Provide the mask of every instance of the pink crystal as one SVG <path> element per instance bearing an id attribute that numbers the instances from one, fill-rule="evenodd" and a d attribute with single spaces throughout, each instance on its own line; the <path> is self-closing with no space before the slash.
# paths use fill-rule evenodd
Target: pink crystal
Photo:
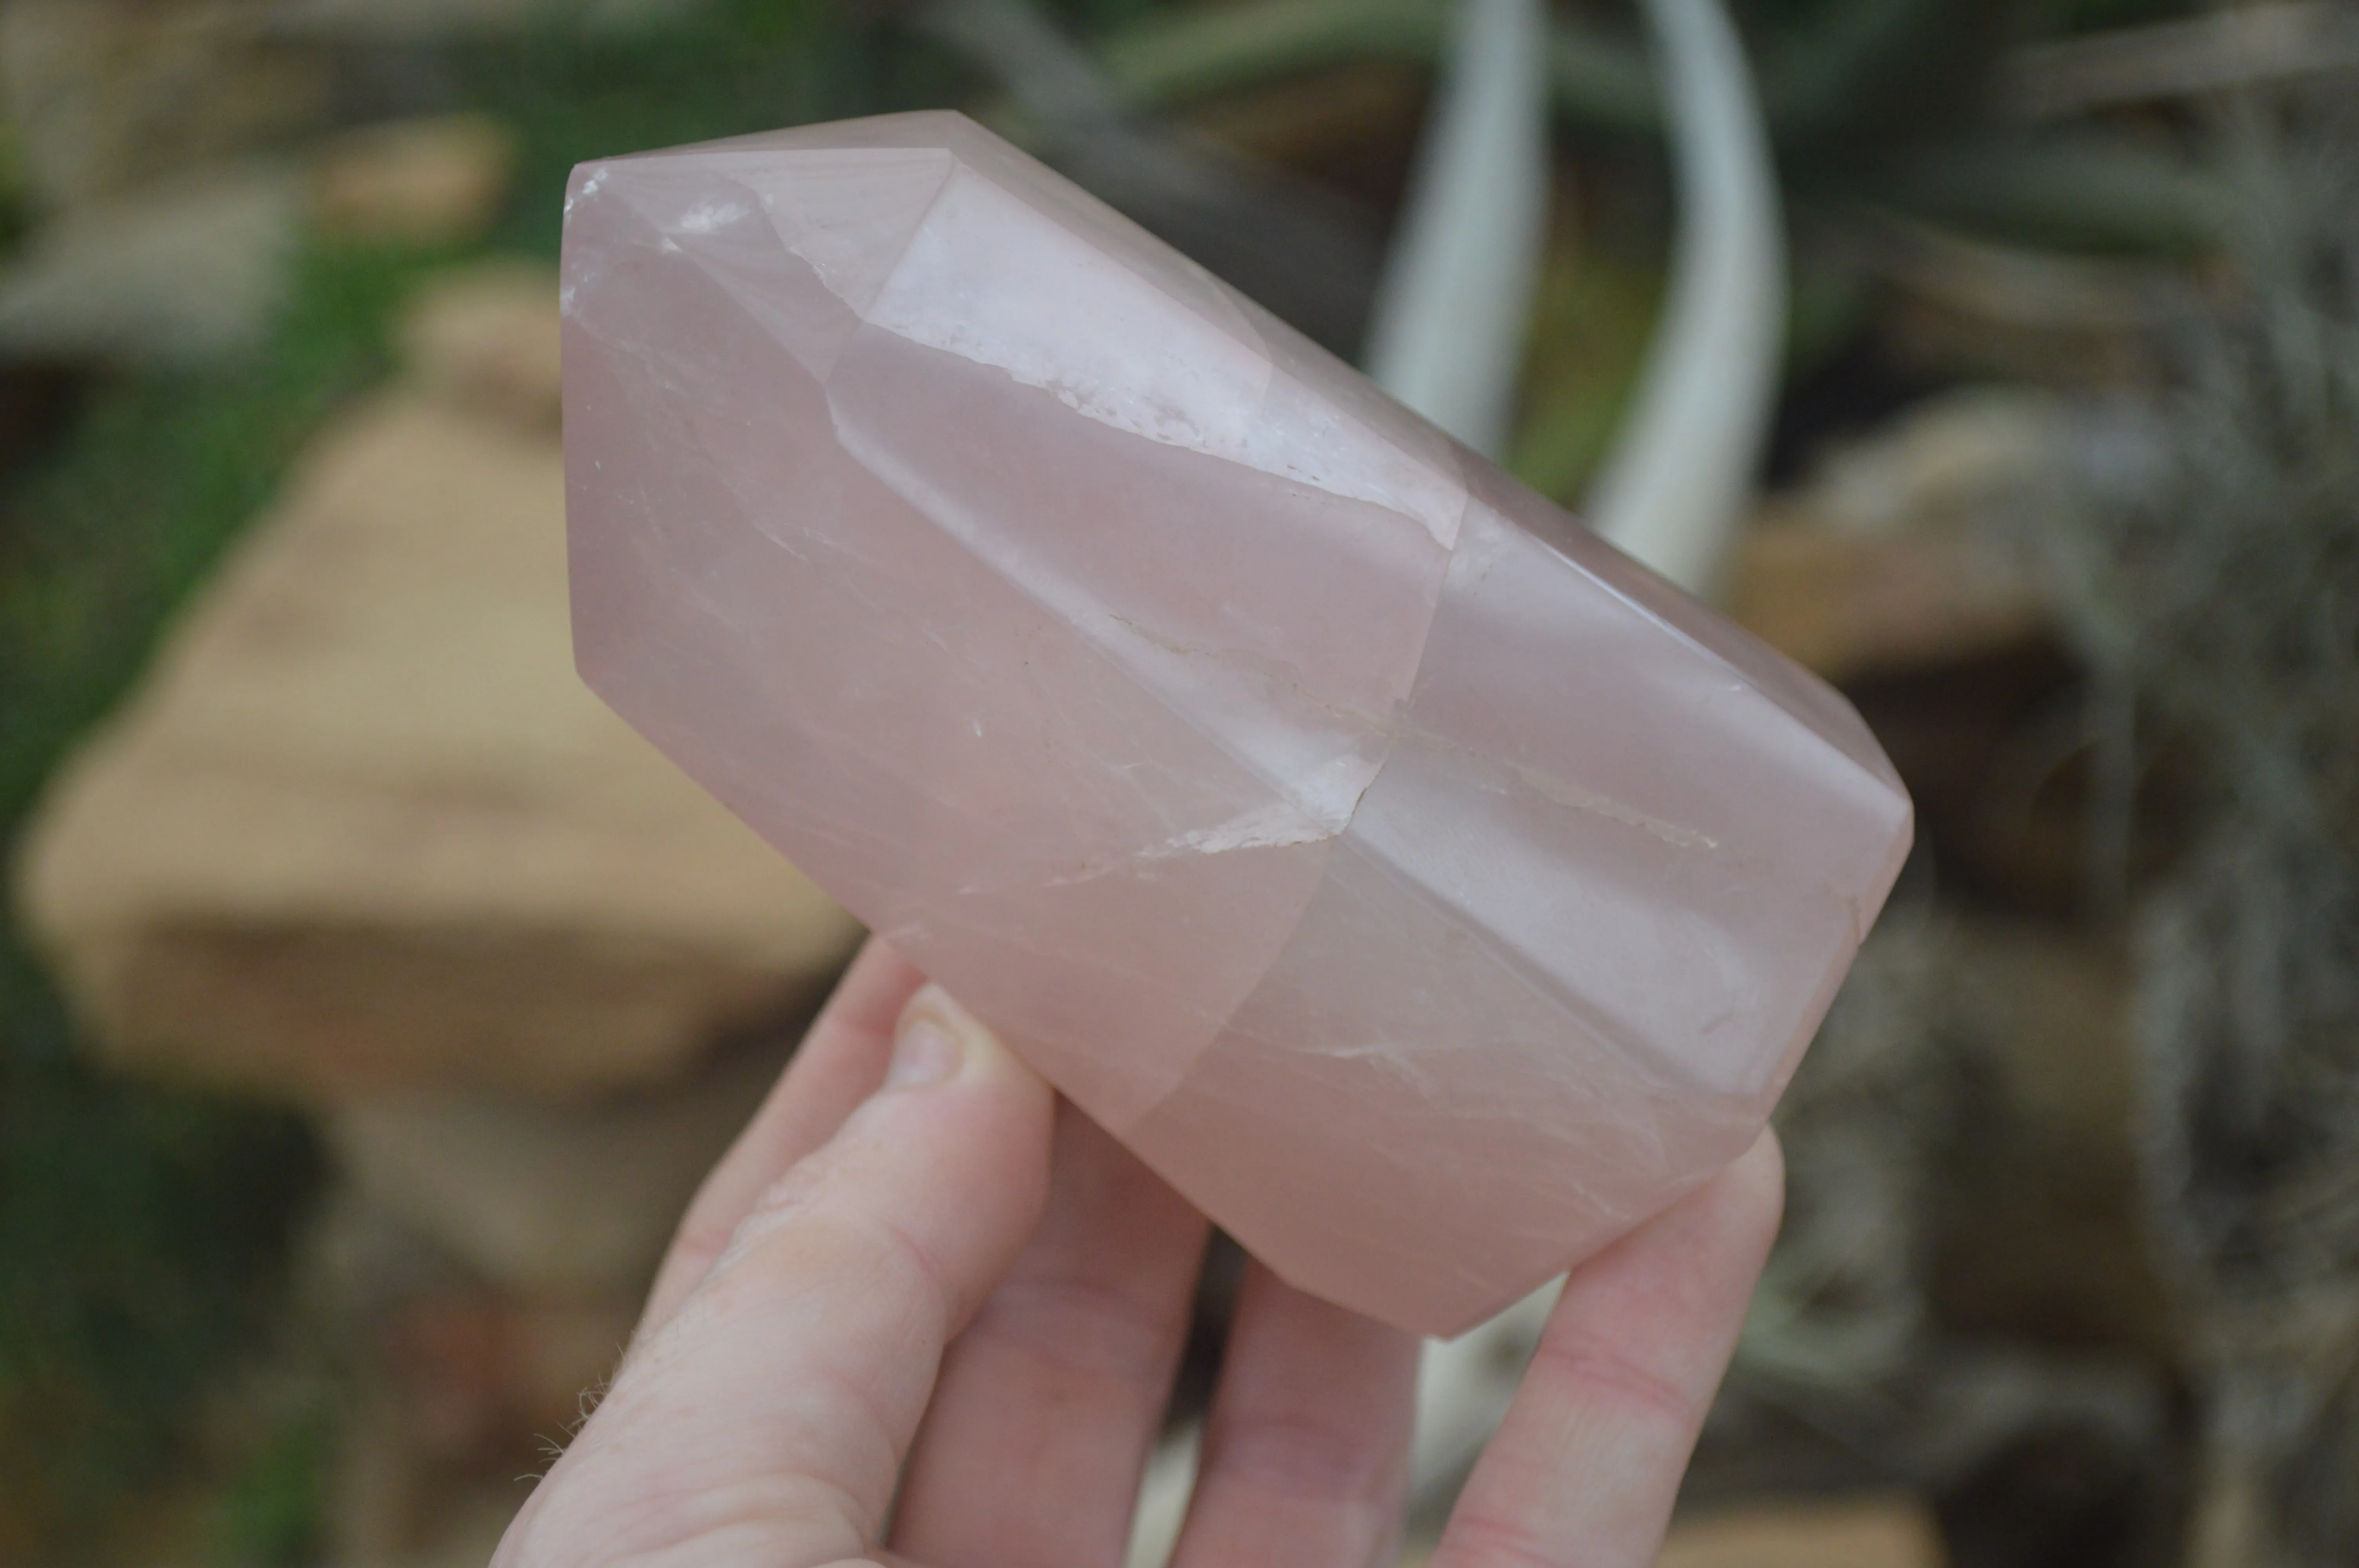
<path id="1" fill-rule="evenodd" d="M 568 196 L 564 274 L 566 444 L 577 662 L 595 690 L 791 860 L 996 1027 L 1068 1095 L 1287 1279 L 1406 1328 L 1451 1334 L 1479 1321 L 1701 1182 L 1755 1139 L 1895 876 L 1910 836 L 1908 799 L 1869 733 L 1840 697 L 1629 561 L 1131 222 L 955 114 L 925 114 L 824 125 L 582 165 Z"/>

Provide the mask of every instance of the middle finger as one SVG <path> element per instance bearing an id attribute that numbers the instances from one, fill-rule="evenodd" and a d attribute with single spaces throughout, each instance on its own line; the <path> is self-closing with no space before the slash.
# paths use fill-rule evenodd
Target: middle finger
<path id="1" fill-rule="evenodd" d="M 1300 1292 L 1256 1262 L 1248 1270 L 1206 1431 L 1200 1478 L 1173 1561 L 1174 1568 L 1371 1568 L 1397 1553 L 1407 1479 L 1419 1343 L 1414 1336 Z"/>
<path id="2" fill-rule="evenodd" d="M 1145 1462 L 1169 1395 L 1209 1227 L 1196 1211 L 1079 1110 L 1060 1102 L 1053 1148 L 1050 1198 L 1041 1226 L 1013 1270 L 948 1352 L 924 1426 L 904 1475 L 891 1544 L 913 1560 L 970 1568 L 1101 1568 L 1121 1559 Z"/>

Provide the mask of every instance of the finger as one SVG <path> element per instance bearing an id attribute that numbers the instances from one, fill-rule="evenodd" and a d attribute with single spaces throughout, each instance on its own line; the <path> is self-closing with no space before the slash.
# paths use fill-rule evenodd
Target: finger
<path id="1" fill-rule="evenodd" d="M 1049 1199 L 1040 1227 L 1013 1269 L 950 1350 L 896 1507 L 893 1545 L 914 1560 L 972 1568 L 1096 1568 L 1120 1561 L 1147 1457 L 1164 1413 L 1189 1325 L 1191 1292 L 1210 1227 L 1195 1210 L 1078 1109 L 1059 1108 Z"/>
<path id="2" fill-rule="evenodd" d="M 924 977 L 881 939 L 871 938 L 848 969 L 778 1081 L 735 1142 L 706 1179 L 686 1213 L 655 1281 L 638 1332 L 642 1336 L 665 1324 L 724 1249 L 741 1220 L 763 1193 L 799 1160 L 824 1144 L 883 1080 L 897 1018 Z"/>
<path id="3" fill-rule="evenodd" d="M 1397 1552 L 1406 1483 L 1418 1350 L 1415 1337 L 1297 1292 L 1256 1263 L 1247 1272 L 1205 1436 L 1198 1484 L 1171 1564 L 1178 1568 L 1366 1568 Z"/>
<path id="4" fill-rule="evenodd" d="M 632 1348 L 614 1386 L 501 1548 L 502 1568 L 650 1562 L 760 1563 L 774 1568 L 810 1568 L 870 1553 L 947 1344 L 1011 1263 L 1038 1223 L 1046 1196 L 1053 1098 L 1047 1085 L 931 986 L 909 1002 L 885 1086 L 825 1145 L 772 1184 L 748 1212 L 724 1251 L 669 1320 Z"/>
<path id="5" fill-rule="evenodd" d="M 1471 1476 L 1431 1562 L 1431 1568 L 1530 1568 L 1530 1564 L 1577 1562 L 1588 1568 L 1644 1568 L 1655 1561 L 1700 1427 L 1733 1351 L 1748 1301 L 1778 1227 L 1784 1171 L 1775 1137 L 1767 1132 L 1735 1165 L 1571 1273 L 1506 1418 Z"/>

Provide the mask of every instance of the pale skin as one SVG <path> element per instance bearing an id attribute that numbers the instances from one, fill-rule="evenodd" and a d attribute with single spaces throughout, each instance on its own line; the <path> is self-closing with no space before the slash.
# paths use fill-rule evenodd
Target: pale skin
<path id="1" fill-rule="evenodd" d="M 611 1390 L 507 1532 L 494 1568 L 1115 1568 L 1180 1350 L 1208 1223 L 886 946 L 873 941 L 855 963 L 783 1078 L 690 1207 Z M 1572 1273 L 1506 1421 L 1475 1468 L 1431 1563 L 1433 1568 L 1643 1568 L 1656 1558 L 1680 1481 L 1778 1222 L 1784 1174 L 1767 1134 L 1744 1159 Z M 1417 1352 L 1413 1337 L 1296 1292 L 1256 1265 L 1247 1275 L 1207 1428 L 1200 1477 L 1172 1568 L 1373 1568 L 1397 1554 Z"/>

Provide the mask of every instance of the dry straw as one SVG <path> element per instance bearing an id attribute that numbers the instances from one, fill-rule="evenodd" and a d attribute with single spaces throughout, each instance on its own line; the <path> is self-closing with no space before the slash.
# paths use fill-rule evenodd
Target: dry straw
<path id="1" fill-rule="evenodd" d="M 2095 420 L 2088 453 L 2093 503 L 2083 522 L 2046 540 L 2071 628 L 2127 714 L 2199 762 L 2210 794 L 2197 843 L 2148 901 L 2140 923 L 2140 1039 L 2146 1087 L 2141 1132 L 2157 1242 L 2183 1308 L 2204 1402 L 2204 1472 L 2194 1542 L 2198 1567 L 2285 1568 L 2359 1561 L 2359 113 L 2348 104 L 2287 99 L 2238 104 L 2218 136 L 2237 194 L 2228 268 L 2201 297 L 2190 297 L 2170 345 L 2171 385 Z M 2121 723 L 2110 737 L 2114 754 L 2134 759 L 2137 745 Z M 2117 795 L 2136 768 L 2117 769 Z"/>

